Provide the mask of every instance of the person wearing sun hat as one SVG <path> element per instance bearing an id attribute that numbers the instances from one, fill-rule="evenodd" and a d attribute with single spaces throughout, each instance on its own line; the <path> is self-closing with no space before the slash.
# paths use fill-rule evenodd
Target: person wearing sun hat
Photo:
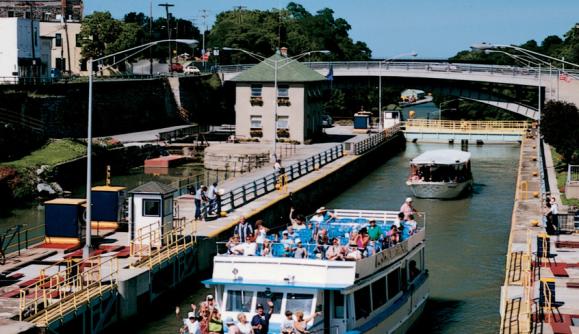
<path id="1" fill-rule="evenodd" d="M 408 220 L 410 215 L 418 213 L 416 212 L 418 211 L 414 208 L 413 203 L 413 199 L 410 197 L 408 197 L 402 205 L 400 209 L 400 213 L 401 211 L 404 215 L 404 220 Z"/>

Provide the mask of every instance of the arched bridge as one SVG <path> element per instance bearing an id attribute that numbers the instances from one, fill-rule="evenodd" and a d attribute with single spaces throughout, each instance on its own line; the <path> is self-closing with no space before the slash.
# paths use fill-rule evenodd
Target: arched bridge
<path id="1" fill-rule="evenodd" d="M 538 99 L 534 102 L 529 102 L 527 106 L 521 101 L 531 93 L 535 96 L 539 90 L 542 96 L 542 101 L 556 98 L 559 94 L 561 99 L 579 103 L 579 87 L 578 80 L 561 82 L 557 73 L 552 71 L 526 67 L 485 65 L 475 64 L 456 64 L 436 62 L 403 62 L 381 63 L 377 61 L 362 62 L 309 62 L 303 63 L 323 75 L 329 74 L 331 68 L 335 78 L 348 77 L 377 77 L 382 76 L 385 85 L 392 83 L 404 84 L 409 88 L 420 88 L 433 93 L 454 96 L 483 103 L 523 115 L 536 120 L 540 117 L 538 109 Z M 254 65 L 231 65 L 221 67 L 222 79 L 226 81 L 230 80 L 240 72 Z M 511 91 L 508 95 L 504 93 L 505 88 Z"/>

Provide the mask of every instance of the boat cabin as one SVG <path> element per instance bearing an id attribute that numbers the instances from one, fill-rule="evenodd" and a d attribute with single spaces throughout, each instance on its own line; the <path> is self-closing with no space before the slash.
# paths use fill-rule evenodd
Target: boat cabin
<path id="1" fill-rule="evenodd" d="M 463 182 L 472 178 L 470 161 L 471 153 L 457 150 L 434 150 L 426 152 L 410 161 L 410 181 L 437 182 Z"/>
<path id="2" fill-rule="evenodd" d="M 274 310 L 270 322 L 270 333 L 279 333 L 286 311 L 303 311 L 306 317 L 315 312 L 322 314 L 309 322 L 309 329 L 327 333 L 344 333 L 349 330 L 358 330 L 364 332 L 386 333 L 385 328 L 398 328 L 404 324 L 409 315 L 422 308 L 428 295 L 428 289 L 424 283 L 426 278 L 424 246 L 425 238 L 425 219 L 421 218 L 415 231 L 408 233 L 397 244 L 370 243 L 367 255 L 353 260 L 330 260 L 316 251 L 318 247 L 314 239 L 314 230 L 308 228 L 296 231 L 295 241 L 300 242 L 307 251 L 306 258 L 296 258 L 287 254 L 284 243 L 278 242 L 276 237 L 270 237 L 272 253 L 267 256 L 261 256 L 261 245 L 254 257 L 229 254 L 223 244 L 219 244 L 218 254 L 215 258 L 212 278 L 203 282 L 208 286 L 215 286 L 216 302 L 220 305 L 223 318 L 231 317 L 235 319 L 242 311 L 250 319 L 255 313 L 257 304 L 262 304 L 268 312 L 267 300 L 274 301 Z M 398 212 L 379 211 L 335 210 L 331 219 L 314 226 L 319 229 L 326 229 L 330 240 L 336 238 L 342 247 L 347 248 L 350 235 L 369 225 L 370 220 L 374 220 L 385 236 L 391 228 Z"/>

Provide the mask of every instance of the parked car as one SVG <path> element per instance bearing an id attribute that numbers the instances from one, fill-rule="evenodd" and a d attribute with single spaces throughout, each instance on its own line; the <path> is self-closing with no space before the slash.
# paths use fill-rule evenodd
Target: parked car
<path id="1" fill-rule="evenodd" d="M 183 71 L 184 71 L 185 74 L 198 75 L 202 74 L 201 73 L 201 72 L 196 66 L 192 65 L 189 65 L 185 67 Z"/>
<path id="2" fill-rule="evenodd" d="M 171 72 L 183 73 L 184 69 L 183 70 L 183 65 L 179 63 L 172 63 L 171 68 Z"/>
<path id="3" fill-rule="evenodd" d="M 329 115 L 323 115 L 321 116 L 322 126 L 325 127 L 332 127 L 333 123 L 333 118 Z"/>

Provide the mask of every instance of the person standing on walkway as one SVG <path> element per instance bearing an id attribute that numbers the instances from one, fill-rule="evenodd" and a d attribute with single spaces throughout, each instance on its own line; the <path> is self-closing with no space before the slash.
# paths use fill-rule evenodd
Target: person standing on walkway
<path id="1" fill-rule="evenodd" d="M 209 188 L 207 192 L 207 196 L 209 203 L 208 210 L 207 210 L 209 214 L 214 214 L 217 205 L 216 201 L 217 197 L 217 182 L 214 182 Z"/>
<path id="2" fill-rule="evenodd" d="M 241 242 L 244 243 L 248 235 L 253 235 L 254 230 L 253 229 L 252 225 L 248 222 L 246 220 L 244 216 L 240 216 L 238 224 L 235 227 L 233 232 L 234 234 L 239 236 Z"/>
<path id="3" fill-rule="evenodd" d="M 207 200 L 206 194 L 207 190 L 206 186 L 202 185 L 202 186 L 198 188 L 194 196 L 196 210 L 195 213 L 195 220 L 201 220 L 202 216 L 202 213 L 204 204 Z"/>
<path id="4" fill-rule="evenodd" d="M 551 209 L 552 219 L 553 225 L 556 230 L 556 234 L 559 234 L 560 229 L 559 231 L 558 211 L 558 205 L 556 201 L 555 197 L 551 197 Z"/>

